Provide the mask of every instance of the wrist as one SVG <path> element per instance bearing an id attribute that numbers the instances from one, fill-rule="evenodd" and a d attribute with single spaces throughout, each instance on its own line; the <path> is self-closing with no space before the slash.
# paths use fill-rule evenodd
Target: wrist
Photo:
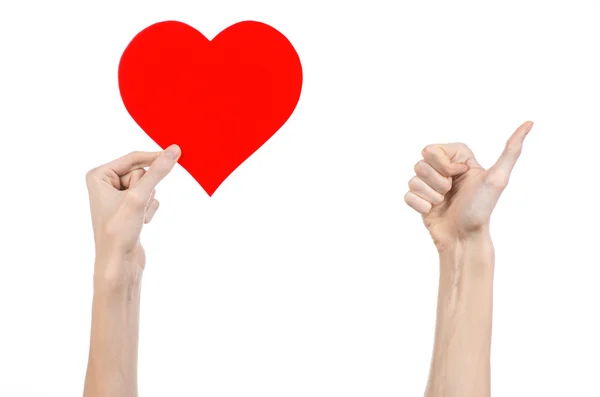
<path id="1" fill-rule="evenodd" d="M 135 264 L 123 258 L 115 258 L 111 259 L 105 258 L 96 258 L 94 268 L 93 283 L 95 291 L 103 293 L 115 293 L 121 291 L 130 291 L 131 289 L 141 287 L 143 271 L 143 267 Z"/>
<path id="2" fill-rule="evenodd" d="M 466 316 L 465 319 L 470 319 L 474 321 L 491 316 L 491 306 L 493 290 L 494 268 L 494 248 L 489 234 L 472 235 L 467 239 L 461 239 L 440 253 L 439 289 L 438 294 L 438 308 L 442 316 L 450 321 L 457 321 L 458 316 Z"/>
<path id="3" fill-rule="evenodd" d="M 486 227 L 479 230 L 469 233 L 464 234 L 451 240 L 452 242 L 439 249 L 438 251 L 440 259 L 441 273 L 459 273 L 462 277 L 473 276 L 489 276 L 493 275 L 495 254 L 492 240 L 489 232 L 489 228 Z"/>
<path id="4" fill-rule="evenodd" d="M 492 242 L 489 224 L 487 224 L 468 231 L 457 231 L 441 235 L 437 242 L 436 247 L 440 255 L 463 248 L 474 248 L 479 249 L 492 246 Z"/>

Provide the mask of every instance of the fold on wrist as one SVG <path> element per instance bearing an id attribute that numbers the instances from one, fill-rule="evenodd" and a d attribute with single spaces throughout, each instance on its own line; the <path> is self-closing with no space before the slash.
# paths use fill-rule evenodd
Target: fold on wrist
<path id="1" fill-rule="evenodd" d="M 492 245 L 492 242 L 489 224 L 487 224 L 473 230 L 457 233 L 453 235 L 450 235 L 443 239 L 443 243 L 437 245 L 438 252 L 441 254 L 455 250 L 464 247 L 470 247 L 487 246 Z"/>
<path id="2" fill-rule="evenodd" d="M 450 240 L 451 242 L 438 249 L 440 260 L 441 271 L 447 272 L 450 271 L 467 271 L 467 274 L 473 273 L 478 275 L 493 273 L 494 267 L 494 247 L 489 230 L 489 226 L 481 229 Z"/>

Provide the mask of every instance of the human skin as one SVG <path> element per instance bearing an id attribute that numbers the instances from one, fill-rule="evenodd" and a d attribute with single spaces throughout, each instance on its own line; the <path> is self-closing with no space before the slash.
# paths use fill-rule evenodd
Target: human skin
<path id="1" fill-rule="evenodd" d="M 155 187 L 172 169 L 181 155 L 179 146 L 173 145 L 164 151 L 154 152 L 134 152 L 89 171 L 86 176 L 90 202 L 96 254 L 94 270 L 94 287 L 89 358 L 84 387 L 84 397 L 134 397 L 138 396 L 137 383 L 137 370 L 140 296 L 142 276 L 146 261 L 144 250 L 140 242 L 140 234 L 144 225 L 151 221 L 160 204 L 155 197 Z"/>
<path id="2" fill-rule="evenodd" d="M 534 124 L 528 121 L 521 125 L 510 137 L 502 154 L 495 164 L 487 170 L 480 165 L 469 148 L 461 143 L 428 145 L 422 152 L 423 159 L 415 165 L 415 175 L 409 182 L 410 191 L 405 195 L 405 202 L 422 215 L 424 223 L 430 234 L 438 251 L 440 259 L 440 271 L 435 338 L 432 359 L 425 397 L 485 397 L 490 395 L 490 357 L 492 322 L 494 251 L 489 227 L 491 214 L 507 184 L 514 167 L 521 153 L 523 142 Z"/>

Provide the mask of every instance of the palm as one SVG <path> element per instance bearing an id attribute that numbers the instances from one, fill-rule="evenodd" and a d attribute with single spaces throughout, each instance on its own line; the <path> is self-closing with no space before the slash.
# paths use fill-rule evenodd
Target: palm
<path id="1" fill-rule="evenodd" d="M 434 240 L 439 240 L 440 236 L 447 235 L 452 231 L 456 231 L 461 234 L 477 228 L 483 225 L 488 221 L 495 203 L 490 200 L 490 195 L 485 194 L 485 187 L 484 182 L 487 171 L 481 168 L 471 168 L 465 173 L 459 176 L 453 177 L 452 188 L 446 195 L 443 203 L 433 207 L 429 213 L 423 215 L 424 224 L 430 232 Z"/>

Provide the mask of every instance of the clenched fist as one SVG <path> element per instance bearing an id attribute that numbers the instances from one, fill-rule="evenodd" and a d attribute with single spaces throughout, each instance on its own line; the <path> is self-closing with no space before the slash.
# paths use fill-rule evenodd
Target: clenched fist
<path id="1" fill-rule="evenodd" d="M 89 195 L 96 251 L 95 279 L 116 286 L 139 280 L 145 265 L 145 255 L 139 239 L 143 225 L 151 221 L 159 205 L 155 197 L 155 187 L 172 169 L 181 155 L 181 149 L 176 145 L 172 145 L 164 151 L 156 152 L 133 152 L 116 160 L 93 169 L 87 173 L 86 178 Z"/>
<path id="2" fill-rule="evenodd" d="M 405 195 L 405 200 L 408 205 L 423 215 L 424 222 L 431 235 L 438 250 L 442 250 L 458 240 L 464 239 L 488 227 L 491 214 L 501 194 L 507 185 L 512 171 L 521 153 L 523 142 L 534 123 L 529 121 L 521 125 L 508 140 L 505 148 L 497 162 L 487 171 L 479 164 L 471 150 L 464 143 L 436 144 L 427 146 L 422 153 L 423 158 L 415 166 L 416 175 L 409 182 L 410 191 Z"/>

